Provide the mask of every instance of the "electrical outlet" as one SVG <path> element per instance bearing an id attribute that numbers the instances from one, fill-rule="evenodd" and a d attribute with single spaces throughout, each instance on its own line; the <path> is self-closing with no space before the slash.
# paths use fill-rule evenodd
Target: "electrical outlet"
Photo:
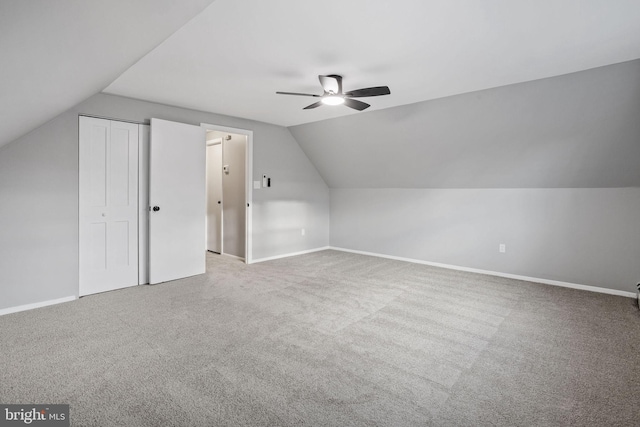
<path id="1" fill-rule="evenodd" d="M 506 244 L 499 244 L 499 252 L 502 253 L 506 253 Z"/>
<path id="2" fill-rule="evenodd" d="M 301 235 L 304 236 L 306 235 L 306 231 L 303 227 L 301 230 Z"/>

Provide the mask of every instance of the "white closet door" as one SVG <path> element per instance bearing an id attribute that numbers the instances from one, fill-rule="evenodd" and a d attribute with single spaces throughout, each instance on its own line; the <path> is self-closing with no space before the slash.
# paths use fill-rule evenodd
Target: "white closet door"
<path id="1" fill-rule="evenodd" d="M 79 232 L 80 296 L 131 286 L 138 285 L 138 125 L 133 124 L 86 117 L 80 117 L 79 130 Z"/>
<path id="2" fill-rule="evenodd" d="M 206 269 L 205 252 L 206 224 L 206 195 L 205 191 L 206 169 L 206 145 L 204 128 L 196 126 L 156 119 L 151 119 L 150 155 L 150 198 L 149 249 L 149 282 L 153 284 L 204 273 Z"/>

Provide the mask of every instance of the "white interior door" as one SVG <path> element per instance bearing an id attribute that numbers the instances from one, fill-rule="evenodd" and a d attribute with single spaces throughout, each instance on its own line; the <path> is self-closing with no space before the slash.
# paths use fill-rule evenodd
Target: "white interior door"
<path id="1" fill-rule="evenodd" d="M 86 117 L 80 117 L 79 126 L 79 296 L 137 285 L 138 279 L 138 125 L 134 124 Z"/>
<path id="2" fill-rule="evenodd" d="M 207 250 L 218 253 L 222 253 L 222 205 L 223 201 L 222 186 L 222 143 L 212 144 L 207 146 L 207 177 L 206 181 L 207 193 Z"/>
<path id="3" fill-rule="evenodd" d="M 206 269 L 205 251 L 206 215 L 206 195 L 205 191 L 206 173 L 206 151 L 205 130 L 201 127 L 151 118 L 150 155 L 150 204 L 151 208 L 149 222 L 149 282 L 153 284 L 204 273 Z"/>

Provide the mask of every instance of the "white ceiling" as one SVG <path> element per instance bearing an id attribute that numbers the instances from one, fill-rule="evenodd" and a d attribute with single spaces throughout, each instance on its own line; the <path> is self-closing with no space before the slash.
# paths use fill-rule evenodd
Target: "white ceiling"
<path id="1" fill-rule="evenodd" d="M 0 0 L 0 146 L 7 144 L 103 89 L 138 60 L 210 4 L 214 0 L 117 0 L 97 1 L 75 0 Z"/>
<path id="2" fill-rule="evenodd" d="M 314 98 L 275 95 L 275 91 L 322 93 L 316 75 L 334 73 L 343 74 L 345 90 L 381 85 L 391 86 L 391 96 L 371 98 L 369 111 L 567 73 L 640 58 L 640 0 L 398 0 L 392 1 L 350 0 L 268 0 L 120 0 L 98 1 L 68 0 L 0 0 L 0 146 L 14 140 L 99 91 L 288 126 L 356 113 L 344 106 L 302 111 Z"/>
<path id="3" fill-rule="evenodd" d="M 321 2 L 305 0 L 218 0 L 130 68 L 103 91 L 108 93 L 289 126 L 357 113 L 343 106 L 303 110 L 314 98 L 275 95 L 276 91 L 322 93 L 316 75 L 334 73 L 344 75 L 344 90 L 388 84 L 391 96 L 363 99 L 371 103 L 370 111 L 473 91 L 554 76 L 640 58 L 640 1 L 636 0 L 428 0 L 373 1 L 369 0 L 325 0 Z"/>

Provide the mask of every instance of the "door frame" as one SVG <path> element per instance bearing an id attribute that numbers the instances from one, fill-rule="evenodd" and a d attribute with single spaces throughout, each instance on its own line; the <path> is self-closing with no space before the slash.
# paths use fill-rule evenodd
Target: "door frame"
<path id="1" fill-rule="evenodd" d="M 252 264 L 252 211 L 253 203 L 252 199 L 253 181 L 253 131 L 245 129 L 235 128 L 227 126 L 205 123 L 200 123 L 200 126 L 207 130 L 217 131 L 236 134 L 245 135 L 247 140 L 246 154 L 245 159 L 245 193 L 246 197 L 245 216 L 245 264 Z"/>

